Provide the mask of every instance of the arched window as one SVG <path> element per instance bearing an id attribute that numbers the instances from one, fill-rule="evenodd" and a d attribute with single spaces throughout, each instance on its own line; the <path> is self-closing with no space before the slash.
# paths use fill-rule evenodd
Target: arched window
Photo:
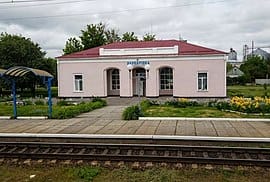
<path id="1" fill-rule="evenodd" d="M 113 69 L 111 73 L 111 89 L 114 90 L 119 90 L 120 88 L 120 81 L 119 70 L 117 69 Z"/>
<path id="2" fill-rule="evenodd" d="M 160 90 L 173 90 L 173 72 L 172 68 L 166 67 L 162 68 L 160 70 Z"/>

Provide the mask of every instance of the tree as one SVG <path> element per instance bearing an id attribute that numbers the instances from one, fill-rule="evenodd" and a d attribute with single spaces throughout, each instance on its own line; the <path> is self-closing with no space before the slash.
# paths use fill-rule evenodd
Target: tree
<path id="1" fill-rule="evenodd" d="M 121 40 L 121 39 L 119 35 L 117 30 L 113 29 L 110 29 L 106 31 L 105 32 L 106 43 L 109 44 L 107 43 L 120 42 Z"/>
<path id="2" fill-rule="evenodd" d="M 87 25 L 87 26 L 86 30 L 81 30 L 82 35 L 80 37 L 81 41 L 83 45 L 83 50 L 99 46 L 106 44 L 106 40 L 105 33 L 106 32 L 105 27 L 105 23 L 104 25 L 101 21 L 99 24 L 93 24 Z"/>
<path id="3" fill-rule="evenodd" d="M 66 41 L 66 44 L 64 50 L 63 48 L 64 55 L 67 54 L 74 53 L 72 52 L 77 52 L 83 50 L 83 44 L 82 46 L 81 41 L 74 37 L 72 37 L 67 40 L 69 41 Z"/>
<path id="4" fill-rule="evenodd" d="M 109 29 L 106 24 L 105 24 L 101 22 L 97 24 L 91 24 L 87 25 L 85 30 L 81 30 L 81 34 L 78 39 L 74 37 L 68 39 L 66 42 L 65 48 L 63 50 L 64 54 L 68 54 L 79 51 L 100 46 L 111 43 L 116 42 L 120 42 L 120 41 L 124 42 L 129 41 L 138 41 L 138 37 L 137 36 L 136 37 L 134 32 L 126 32 L 122 35 L 121 39 L 118 33 L 119 32 L 118 30 L 113 28 Z M 146 41 L 150 41 L 155 40 L 155 36 L 156 35 L 147 33 L 143 36 L 143 40 Z"/>
<path id="5" fill-rule="evenodd" d="M 227 72 L 231 71 L 233 69 L 233 65 L 232 64 L 227 62 L 226 68 Z"/>
<path id="6" fill-rule="evenodd" d="M 56 77 L 56 60 L 49 58 L 45 58 L 45 52 L 41 50 L 38 44 L 33 42 L 30 38 L 26 38 L 19 35 L 13 35 L 6 33 L 0 33 L 0 68 L 7 69 L 14 66 L 22 66 L 40 69 L 43 69 L 55 75 Z M 33 94 L 35 87 L 35 83 L 37 79 L 34 75 L 27 75 L 27 77 L 19 78 L 17 80 L 17 88 L 21 88 L 22 91 L 25 88 L 31 88 Z"/>
<path id="7" fill-rule="evenodd" d="M 46 53 L 43 51 L 41 49 L 37 43 L 32 42 L 30 38 L 26 38 L 18 35 L 13 35 L 5 33 L 1 33 L 0 36 L 0 67 L 6 69 L 13 66 L 16 66 L 21 65 L 19 66 L 33 67 L 35 63 L 41 61 L 44 57 Z"/>
<path id="8" fill-rule="evenodd" d="M 122 36 L 122 40 L 121 38 L 122 42 L 133 41 L 138 41 L 137 35 L 136 37 L 134 33 L 135 32 L 125 32 Z"/>
<path id="9" fill-rule="evenodd" d="M 246 78 L 249 82 L 255 82 L 255 79 L 258 78 L 265 78 L 268 73 L 268 67 L 266 61 L 262 58 L 258 56 L 252 56 L 247 58 L 247 61 L 243 62 L 245 63 L 241 65 L 240 68 L 244 73 Z"/>
<path id="10" fill-rule="evenodd" d="M 154 41 L 155 39 L 155 34 L 146 33 L 143 37 L 143 41 Z"/>
<path id="11" fill-rule="evenodd" d="M 103 45 L 110 43 L 122 41 L 118 33 L 118 30 L 112 28 L 108 30 L 107 26 L 103 23 L 101 22 L 97 24 L 91 24 L 87 25 L 85 30 L 81 30 L 81 34 L 78 39 L 74 37 L 69 38 L 66 42 L 65 48 L 63 50 L 64 54 L 69 54 L 75 52 L 76 52 Z"/>

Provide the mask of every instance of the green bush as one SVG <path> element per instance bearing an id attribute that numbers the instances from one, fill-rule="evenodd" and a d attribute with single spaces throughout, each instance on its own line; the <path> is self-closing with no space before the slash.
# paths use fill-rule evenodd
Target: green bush
<path id="1" fill-rule="evenodd" d="M 178 108 L 184 108 L 188 106 L 199 106 L 198 102 L 194 101 L 190 101 L 187 99 L 180 98 L 180 99 L 177 100 L 177 99 L 166 101 L 164 104 L 167 106 L 172 106 Z"/>
<path id="2" fill-rule="evenodd" d="M 82 179 L 88 181 L 93 181 L 94 177 L 98 175 L 100 172 L 101 171 L 97 168 L 87 167 L 83 167 L 81 168 L 80 168 L 76 170 L 75 169 L 75 174 L 81 178 Z"/>
<path id="3" fill-rule="evenodd" d="M 25 100 L 23 101 L 24 105 L 33 105 L 33 102 L 30 100 Z"/>
<path id="4" fill-rule="evenodd" d="M 164 104 L 164 105 L 169 106 L 178 107 L 178 101 L 176 100 L 168 100 L 170 101 L 166 101 Z"/>
<path id="5" fill-rule="evenodd" d="M 127 107 L 122 114 L 122 119 L 127 120 L 136 120 L 140 117 L 144 115 L 143 114 L 140 109 L 138 105 L 134 105 L 134 106 Z"/>
<path id="6" fill-rule="evenodd" d="M 61 100 L 57 102 L 57 105 L 60 106 L 66 106 L 70 105 L 68 101 L 64 100 Z"/>
<path id="7" fill-rule="evenodd" d="M 218 102 L 216 105 L 217 109 L 222 110 L 229 110 L 231 108 L 229 103 L 227 102 Z"/>
<path id="8" fill-rule="evenodd" d="M 98 97 L 93 97 L 92 102 L 99 102 L 104 100 Z"/>
<path id="9" fill-rule="evenodd" d="M 100 108 L 106 105 L 106 101 L 102 101 L 104 100 L 100 101 L 92 102 L 84 103 L 84 102 L 77 105 L 67 106 L 58 107 L 54 109 L 53 110 L 52 118 L 57 119 L 62 119 L 71 118 L 76 116 L 82 113 L 89 112 L 95 109 Z"/>
<path id="10" fill-rule="evenodd" d="M 33 103 L 36 105 L 45 105 L 45 102 L 42 100 L 37 100 Z"/>
<path id="11" fill-rule="evenodd" d="M 207 103 L 207 107 L 216 107 L 217 106 L 217 102 L 215 101 L 210 101 Z"/>
<path id="12" fill-rule="evenodd" d="M 102 103 L 105 107 L 107 104 L 106 100 L 102 99 L 98 97 L 94 97 L 92 101 L 93 102 L 97 102 Z"/>
<path id="13" fill-rule="evenodd" d="M 150 107 L 152 104 L 150 100 L 142 100 L 140 103 L 141 108 L 143 111 Z"/>

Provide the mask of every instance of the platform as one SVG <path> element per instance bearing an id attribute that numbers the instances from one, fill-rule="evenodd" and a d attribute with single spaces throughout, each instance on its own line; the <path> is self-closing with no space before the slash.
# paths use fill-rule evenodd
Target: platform
<path id="1" fill-rule="evenodd" d="M 41 133 L 56 134 L 96 134 L 119 135 L 163 135 L 186 136 L 200 136 L 223 137 L 239 137 L 270 138 L 270 121 L 261 121 L 243 120 L 239 121 L 230 119 L 231 120 L 220 120 L 222 121 L 208 119 L 202 120 L 135 120 L 127 121 L 121 120 L 121 113 L 126 106 L 116 105 L 114 106 L 109 106 L 86 113 L 82 114 L 75 118 L 63 120 L 0 120 L 0 133 L 36 133 L 43 134 Z"/>

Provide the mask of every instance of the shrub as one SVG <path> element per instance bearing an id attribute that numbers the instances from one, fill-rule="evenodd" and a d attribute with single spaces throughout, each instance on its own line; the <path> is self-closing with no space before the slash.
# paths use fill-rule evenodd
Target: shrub
<path id="1" fill-rule="evenodd" d="M 198 102 L 195 101 L 191 101 L 187 99 L 183 98 L 179 98 L 178 100 L 174 99 L 174 100 L 167 101 L 166 100 L 165 105 L 176 107 L 179 108 L 184 108 L 188 106 L 199 106 Z"/>
<path id="2" fill-rule="evenodd" d="M 81 178 L 82 179 L 88 181 L 92 181 L 96 175 L 97 176 L 100 172 L 101 171 L 97 168 L 87 167 L 83 167 L 81 168 L 80 168 L 76 170 L 75 169 L 75 174 Z"/>
<path id="3" fill-rule="evenodd" d="M 168 106 L 178 107 L 179 105 L 178 106 L 178 101 L 176 100 L 168 100 L 170 101 L 166 101 L 164 104 Z"/>
<path id="4" fill-rule="evenodd" d="M 30 100 L 24 100 L 23 103 L 24 101 L 24 105 L 33 105 L 33 102 Z M 37 105 L 37 104 L 36 103 L 36 105 Z"/>
<path id="5" fill-rule="evenodd" d="M 217 106 L 217 102 L 215 101 L 210 101 L 207 103 L 207 107 L 216 107 Z"/>
<path id="6" fill-rule="evenodd" d="M 140 102 L 141 109 L 144 111 L 145 110 L 151 106 L 153 104 L 149 101 L 151 100 L 144 100 Z"/>
<path id="7" fill-rule="evenodd" d="M 35 103 L 35 105 L 45 105 L 45 102 L 42 100 L 37 100 L 33 103 Z"/>
<path id="8" fill-rule="evenodd" d="M 64 100 L 61 100 L 57 102 L 57 105 L 60 106 L 66 106 L 70 105 L 68 101 Z"/>
<path id="9" fill-rule="evenodd" d="M 141 116 L 143 116 L 143 112 L 142 114 L 141 110 L 138 105 L 134 105 L 134 106 L 127 107 L 122 114 L 122 119 L 127 120 L 136 120 Z"/>
<path id="10" fill-rule="evenodd" d="M 71 118 L 76 116 L 82 113 L 89 112 L 95 109 L 100 108 L 106 105 L 106 101 L 97 101 L 95 102 L 81 103 L 77 105 L 70 106 L 66 106 L 58 107 L 58 108 L 53 110 L 53 113 L 52 118 L 58 119 L 62 119 Z"/>
<path id="11" fill-rule="evenodd" d="M 226 110 L 230 109 L 230 104 L 227 102 L 218 102 L 216 105 L 217 109 L 222 110 Z"/>
<path id="12" fill-rule="evenodd" d="M 99 102 L 104 100 L 98 97 L 93 97 L 92 102 Z"/>

